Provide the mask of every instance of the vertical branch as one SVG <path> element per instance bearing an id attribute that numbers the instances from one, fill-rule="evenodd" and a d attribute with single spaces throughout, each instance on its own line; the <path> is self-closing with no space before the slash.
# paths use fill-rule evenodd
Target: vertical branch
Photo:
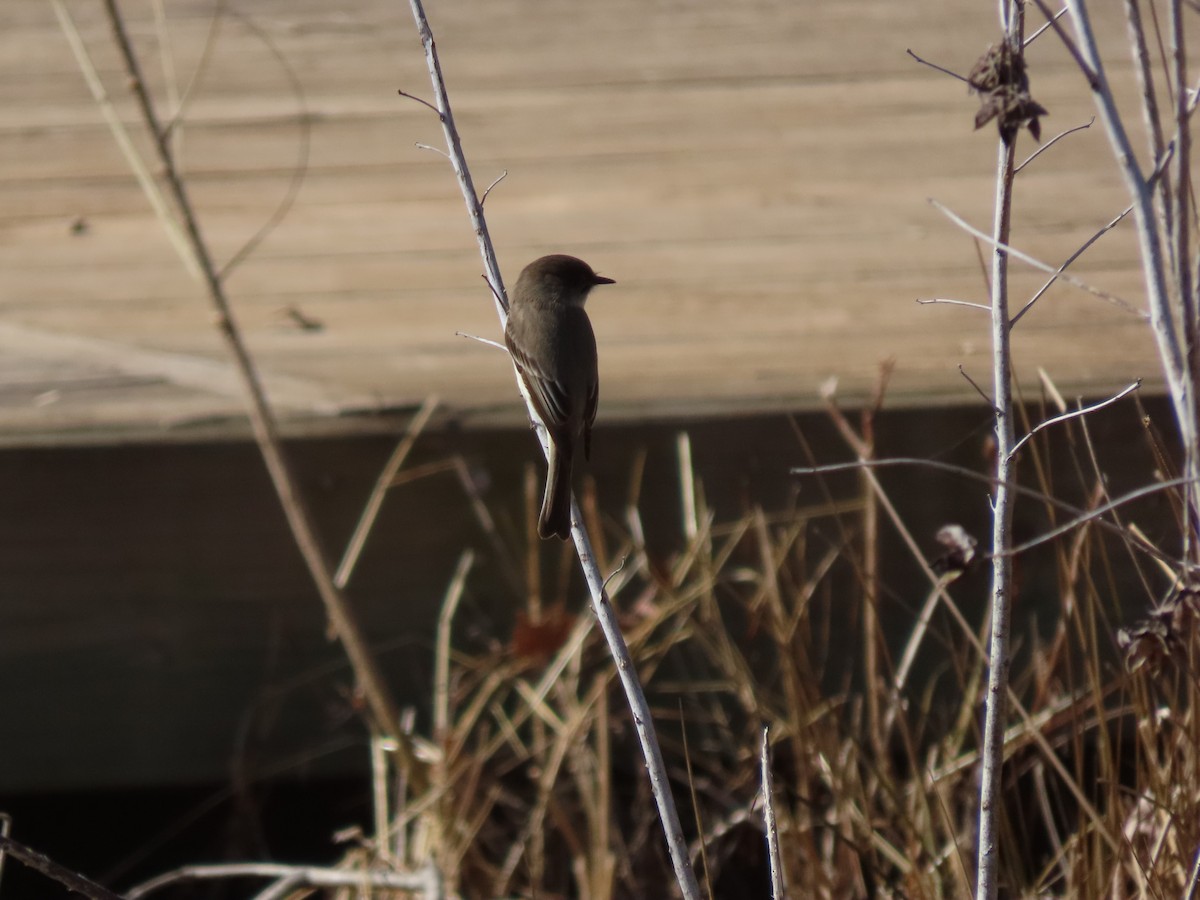
<path id="1" fill-rule="evenodd" d="M 1189 265 L 1190 218 L 1189 214 L 1190 180 L 1190 156 L 1191 144 L 1189 122 L 1189 104 L 1187 80 L 1186 37 L 1182 19 L 1181 0 L 1170 0 L 1170 35 L 1175 101 L 1175 119 L 1178 143 L 1174 157 L 1177 173 L 1175 188 L 1174 232 L 1175 244 L 1173 256 L 1183 319 L 1185 339 L 1193 325 L 1194 306 Z"/>
<path id="2" fill-rule="evenodd" d="M 572 534 L 597 619 L 613 656 L 640 743 L 679 888 L 686 900 L 699 900 L 701 893 L 691 864 L 688 846 L 683 834 L 649 706 L 605 587 L 576 499 L 571 497 Z M 433 36 L 421 0 L 410 0 L 410 5 L 426 57 L 438 113 L 446 139 L 448 155 L 460 185 L 485 264 L 486 272 L 502 322 L 506 320 L 507 302 L 494 251 L 489 237 L 481 201 L 476 194 L 453 118 Z M 544 454 L 548 455 L 548 436 L 539 425 L 535 430 Z M 530 421 L 538 422 L 531 410 Z"/>
<path id="3" fill-rule="evenodd" d="M 1189 391 L 1192 431 L 1190 435 L 1181 422 L 1185 447 L 1185 473 L 1192 480 L 1185 495 L 1191 501 L 1186 505 L 1185 536 L 1191 562 L 1200 562 L 1200 485 L 1194 480 L 1200 477 L 1200 449 L 1195 445 L 1200 438 L 1200 399 L 1195 394 L 1200 378 L 1200 326 L 1190 259 L 1192 208 L 1192 186 L 1190 172 L 1191 139 L 1186 37 L 1180 0 L 1170 0 L 1170 34 L 1175 101 L 1175 120 L 1177 133 L 1174 232 L 1174 270 L 1179 301 L 1184 345 L 1184 375 Z"/>
<path id="4" fill-rule="evenodd" d="M 860 475 L 860 487 L 863 504 L 862 530 L 863 536 L 862 578 L 865 590 L 865 601 L 863 605 L 863 644 L 864 672 L 867 688 L 868 725 L 872 747 L 878 758 L 886 758 L 886 732 L 880 702 L 884 689 L 880 671 L 880 649 L 886 646 L 880 625 L 879 608 L 882 594 L 881 587 L 879 549 L 879 501 L 864 470 Z M 889 360 L 881 367 L 874 397 L 870 406 L 863 410 L 860 419 L 861 445 L 858 451 L 861 459 L 875 459 L 875 420 L 882 407 L 887 384 L 894 367 L 894 360 Z"/>
<path id="5" fill-rule="evenodd" d="M 1010 346 L 1011 332 L 1007 290 L 1007 250 L 1011 228 L 1012 187 L 1014 176 L 1016 132 L 1007 140 L 999 139 L 991 266 L 991 314 L 993 378 L 993 403 L 996 410 L 996 476 L 993 510 L 991 633 L 980 790 L 976 897 L 980 900 L 995 900 L 998 891 L 1001 782 L 1010 662 L 1009 653 L 1012 599 L 1011 526 L 1015 496 L 1013 447 L 1014 436 Z M 1016 48 L 1022 47 L 1024 17 L 1022 4 L 1014 1 L 1003 21 L 1007 40 Z"/>
<path id="6" fill-rule="evenodd" d="M 402 760 L 408 768 L 416 765 L 399 729 L 395 706 L 344 595 L 334 584 L 331 568 L 320 545 L 312 519 L 286 459 L 281 438 L 258 373 L 234 317 L 218 270 L 208 249 L 184 183 L 176 165 L 168 133 L 161 124 L 141 73 L 141 68 L 115 0 L 106 0 L 105 7 L 115 40 L 130 79 L 131 88 L 162 165 L 163 174 L 182 221 L 188 254 L 198 269 L 216 314 L 217 328 L 233 359 L 247 396 L 251 426 L 289 526 L 321 598 L 330 623 L 347 654 L 359 687 L 380 730 L 398 741 Z"/>
<path id="7" fill-rule="evenodd" d="M 484 263 L 485 273 L 503 324 L 506 318 L 508 307 L 507 297 L 497 260 L 484 217 L 483 203 L 475 189 L 472 176 L 467 166 L 447 94 L 434 39 L 420 0 L 410 0 L 420 39 L 424 49 L 435 98 L 434 105 L 440 119 L 447 142 L 447 153 L 463 195 Z"/>
<path id="8" fill-rule="evenodd" d="M 1069 0 L 1078 39 L 1080 60 L 1093 93 L 1093 97 L 1133 204 L 1152 328 L 1181 437 L 1185 458 L 1185 513 L 1183 527 L 1185 543 L 1193 557 L 1200 552 L 1193 537 L 1200 508 L 1200 443 L 1194 381 L 1190 363 L 1185 361 L 1172 308 L 1160 235 L 1154 219 L 1151 187 L 1138 164 L 1106 78 L 1085 0 Z M 1186 103 L 1183 109 L 1185 131 L 1187 126 Z M 1176 190 L 1189 190 L 1186 186 L 1176 184 Z"/>
<path id="9" fill-rule="evenodd" d="M 785 894 L 783 870 L 779 844 L 777 823 L 774 806 L 774 796 L 770 752 L 769 727 L 763 727 L 760 751 L 761 779 L 761 790 L 763 801 L 763 810 L 770 871 L 772 900 L 784 900 Z"/>
<path id="10" fill-rule="evenodd" d="M 1142 95 L 1142 108 L 1152 160 L 1165 159 L 1166 147 L 1158 105 L 1150 56 L 1140 9 L 1140 0 L 1125 0 L 1126 16 L 1130 42 L 1136 63 L 1135 69 Z M 1165 232 L 1169 234 L 1173 229 L 1172 206 L 1170 202 L 1162 202 L 1160 209 Z M 1159 175 L 1161 198 L 1170 198 L 1170 173 L 1165 168 Z"/>
<path id="11" fill-rule="evenodd" d="M 409 424 L 407 433 L 400 441 L 378 476 L 334 575 L 334 584 L 343 591 L 347 585 L 382 506 L 385 497 L 400 469 L 437 406 L 438 400 L 436 396 L 429 396 Z"/>

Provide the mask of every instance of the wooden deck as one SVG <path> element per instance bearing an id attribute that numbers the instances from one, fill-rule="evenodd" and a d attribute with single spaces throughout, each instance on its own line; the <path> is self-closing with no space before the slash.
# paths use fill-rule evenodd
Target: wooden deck
<path id="1" fill-rule="evenodd" d="M 977 310 L 916 304 L 917 297 L 986 298 L 973 242 L 926 202 L 935 197 L 986 229 L 992 202 L 995 132 L 972 132 L 975 103 L 961 84 L 913 62 L 905 48 L 964 72 L 997 34 L 992 7 L 935 0 L 859 0 L 833 4 L 527 0 L 464 0 L 429 5 L 467 155 L 481 188 L 508 170 L 488 201 L 489 222 L 507 278 L 545 251 L 574 252 L 620 283 L 595 295 L 591 308 L 601 350 L 602 421 L 813 406 L 821 383 L 835 376 L 847 401 L 869 395 L 881 360 L 896 358 L 891 404 L 936 404 L 975 397 L 957 366 L 988 382 L 988 318 Z M 227 279 L 236 311 L 282 416 L 294 430 L 366 428 L 371 413 L 413 407 L 433 392 L 465 423 L 518 422 L 523 414 L 505 357 L 454 332 L 499 336 L 459 189 L 444 158 L 413 145 L 442 143 L 435 116 L 395 91 L 430 95 L 424 59 L 405 3 L 366 0 L 342 11 L 315 0 L 261 0 L 222 21 L 179 128 L 180 150 L 207 239 L 226 260 L 268 219 L 298 167 L 302 110 L 264 36 L 290 62 L 303 86 L 311 144 L 297 201 L 281 224 Z M 200 289 L 176 256 L 92 100 L 48 2 L 9 4 L 0 50 L 0 438 L 14 444 L 237 433 L 243 404 Z M 1031 387 L 1041 366 L 1068 392 L 1101 393 L 1141 376 L 1153 387 L 1160 376 L 1148 330 L 1139 318 L 1066 286 L 1051 290 L 1015 333 L 1018 373 Z M 1127 204 L 1100 125 L 1071 137 L 1037 160 L 1018 180 L 1015 244 L 1055 264 Z M 166 114 L 196 73 L 211 26 L 209 1 L 167 2 L 169 55 L 147 2 L 123 4 L 148 76 Z M 1049 34 L 1030 50 L 1034 96 L 1050 110 L 1049 137 L 1093 115 L 1084 82 Z M 1133 231 L 1124 224 L 1077 264 L 1077 274 L 1141 306 Z M 68 0 L 85 42 L 127 124 L 137 121 L 99 4 Z M 1117 80 L 1128 70 L 1117 9 L 1099 9 Z M 1021 303 L 1043 280 L 1020 266 L 1013 299 Z M 293 311 L 320 327 L 302 329 Z M 1023 134 L 1020 156 L 1035 148 Z"/>

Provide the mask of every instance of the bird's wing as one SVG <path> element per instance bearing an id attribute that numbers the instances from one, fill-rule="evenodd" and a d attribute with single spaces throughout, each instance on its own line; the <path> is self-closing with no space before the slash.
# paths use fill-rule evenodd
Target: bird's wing
<path id="1" fill-rule="evenodd" d="M 590 461 L 590 443 L 592 427 L 596 417 L 598 406 L 598 378 L 592 384 L 587 400 L 587 404 L 585 408 L 583 432 L 584 444 L 584 458 Z"/>
<path id="2" fill-rule="evenodd" d="M 505 341 L 519 375 L 537 414 L 547 428 L 562 429 L 568 417 L 568 406 L 569 400 L 562 386 L 550 377 L 513 341 L 510 334 L 506 330 Z"/>

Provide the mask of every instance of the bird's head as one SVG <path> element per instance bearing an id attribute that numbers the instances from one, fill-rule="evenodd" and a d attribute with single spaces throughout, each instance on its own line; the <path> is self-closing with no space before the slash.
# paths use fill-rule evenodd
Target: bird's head
<path id="1" fill-rule="evenodd" d="M 523 297 L 561 305 L 583 305 L 591 289 L 598 285 L 615 283 L 613 279 L 598 275 L 587 263 L 575 257 L 563 254 L 555 254 L 542 257 L 532 262 L 521 272 L 515 290 Z"/>

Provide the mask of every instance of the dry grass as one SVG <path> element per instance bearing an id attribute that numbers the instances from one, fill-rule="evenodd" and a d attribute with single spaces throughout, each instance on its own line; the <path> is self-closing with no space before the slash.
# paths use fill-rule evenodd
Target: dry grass
<path id="1" fill-rule="evenodd" d="M 864 631 L 896 616 L 866 616 L 868 596 L 897 597 L 870 587 L 866 525 L 884 494 L 796 507 L 777 516 L 755 509 L 736 521 L 715 522 L 703 503 L 703 487 L 683 472 L 694 513 L 673 557 L 653 560 L 634 537 L 642 532 L 634 502 L 624 523 L 594 519 L 590 530 L 606 536 L 608 571 L 625 562 L 608 584 L 654 710 L 699 875 L 719 897 L 770 896 L 758 768 L 761 727 L 771 728 L 782 865 L 793 897 L 970 897 L 973 877 L 980 711 L 985 683 L 980 645 L 987 623 L 969 624 L 955 597 L 973 579 L 938 575 L 929 597 L 943 596 L 926 629 L 914 629 L 902 648 L 916 663 L 901 687 L 886 649 L 900 642 Z M 1168 574 L 1111 529 L 1087 525 L 1041 550 L 1054 558 L 1058 587 L 1016 631 L 1028 635 L 1013 661 L 1014 695 L 1020 704 L 1006 741 L 1003 873 L 1008 896 L 1179 897 L 1194 889 L 1196 848 L 1200 843 L 1200 728 L 1196 720 L 1196 596 L 1185 592 L 1145 624 L 1117 630 L 1152 609 Z M 588 612 L 570 612 L 532 596 L 506 647 L 444 656 L 449 688 L 436 710 L 431 787 L 389 811 L 386 863 L 407 869 L 435 862 L 449 890 L 465 896 L 639 897 L 674 880 L 613 668 Z M 1084 418 L 1031 442 L 1022 469 L 1025 483 L 1050 495 L 1054 488 L 1048 449 L 1068 457 L 1097 506 L 1107 498 Z M 866 683 L 866 643 L 880 647 L 877 683 Z M 1146 593 L 1132 598 L 1118 584 L 1131 569 L 1139 572 Z M 512 563 L 527 572 L 540 571 L 535 557 Z M 1118 512 L 1108 522 L 1132 533 Z M 1064 515 L 1047 503 L 1051 525 Z"/>

